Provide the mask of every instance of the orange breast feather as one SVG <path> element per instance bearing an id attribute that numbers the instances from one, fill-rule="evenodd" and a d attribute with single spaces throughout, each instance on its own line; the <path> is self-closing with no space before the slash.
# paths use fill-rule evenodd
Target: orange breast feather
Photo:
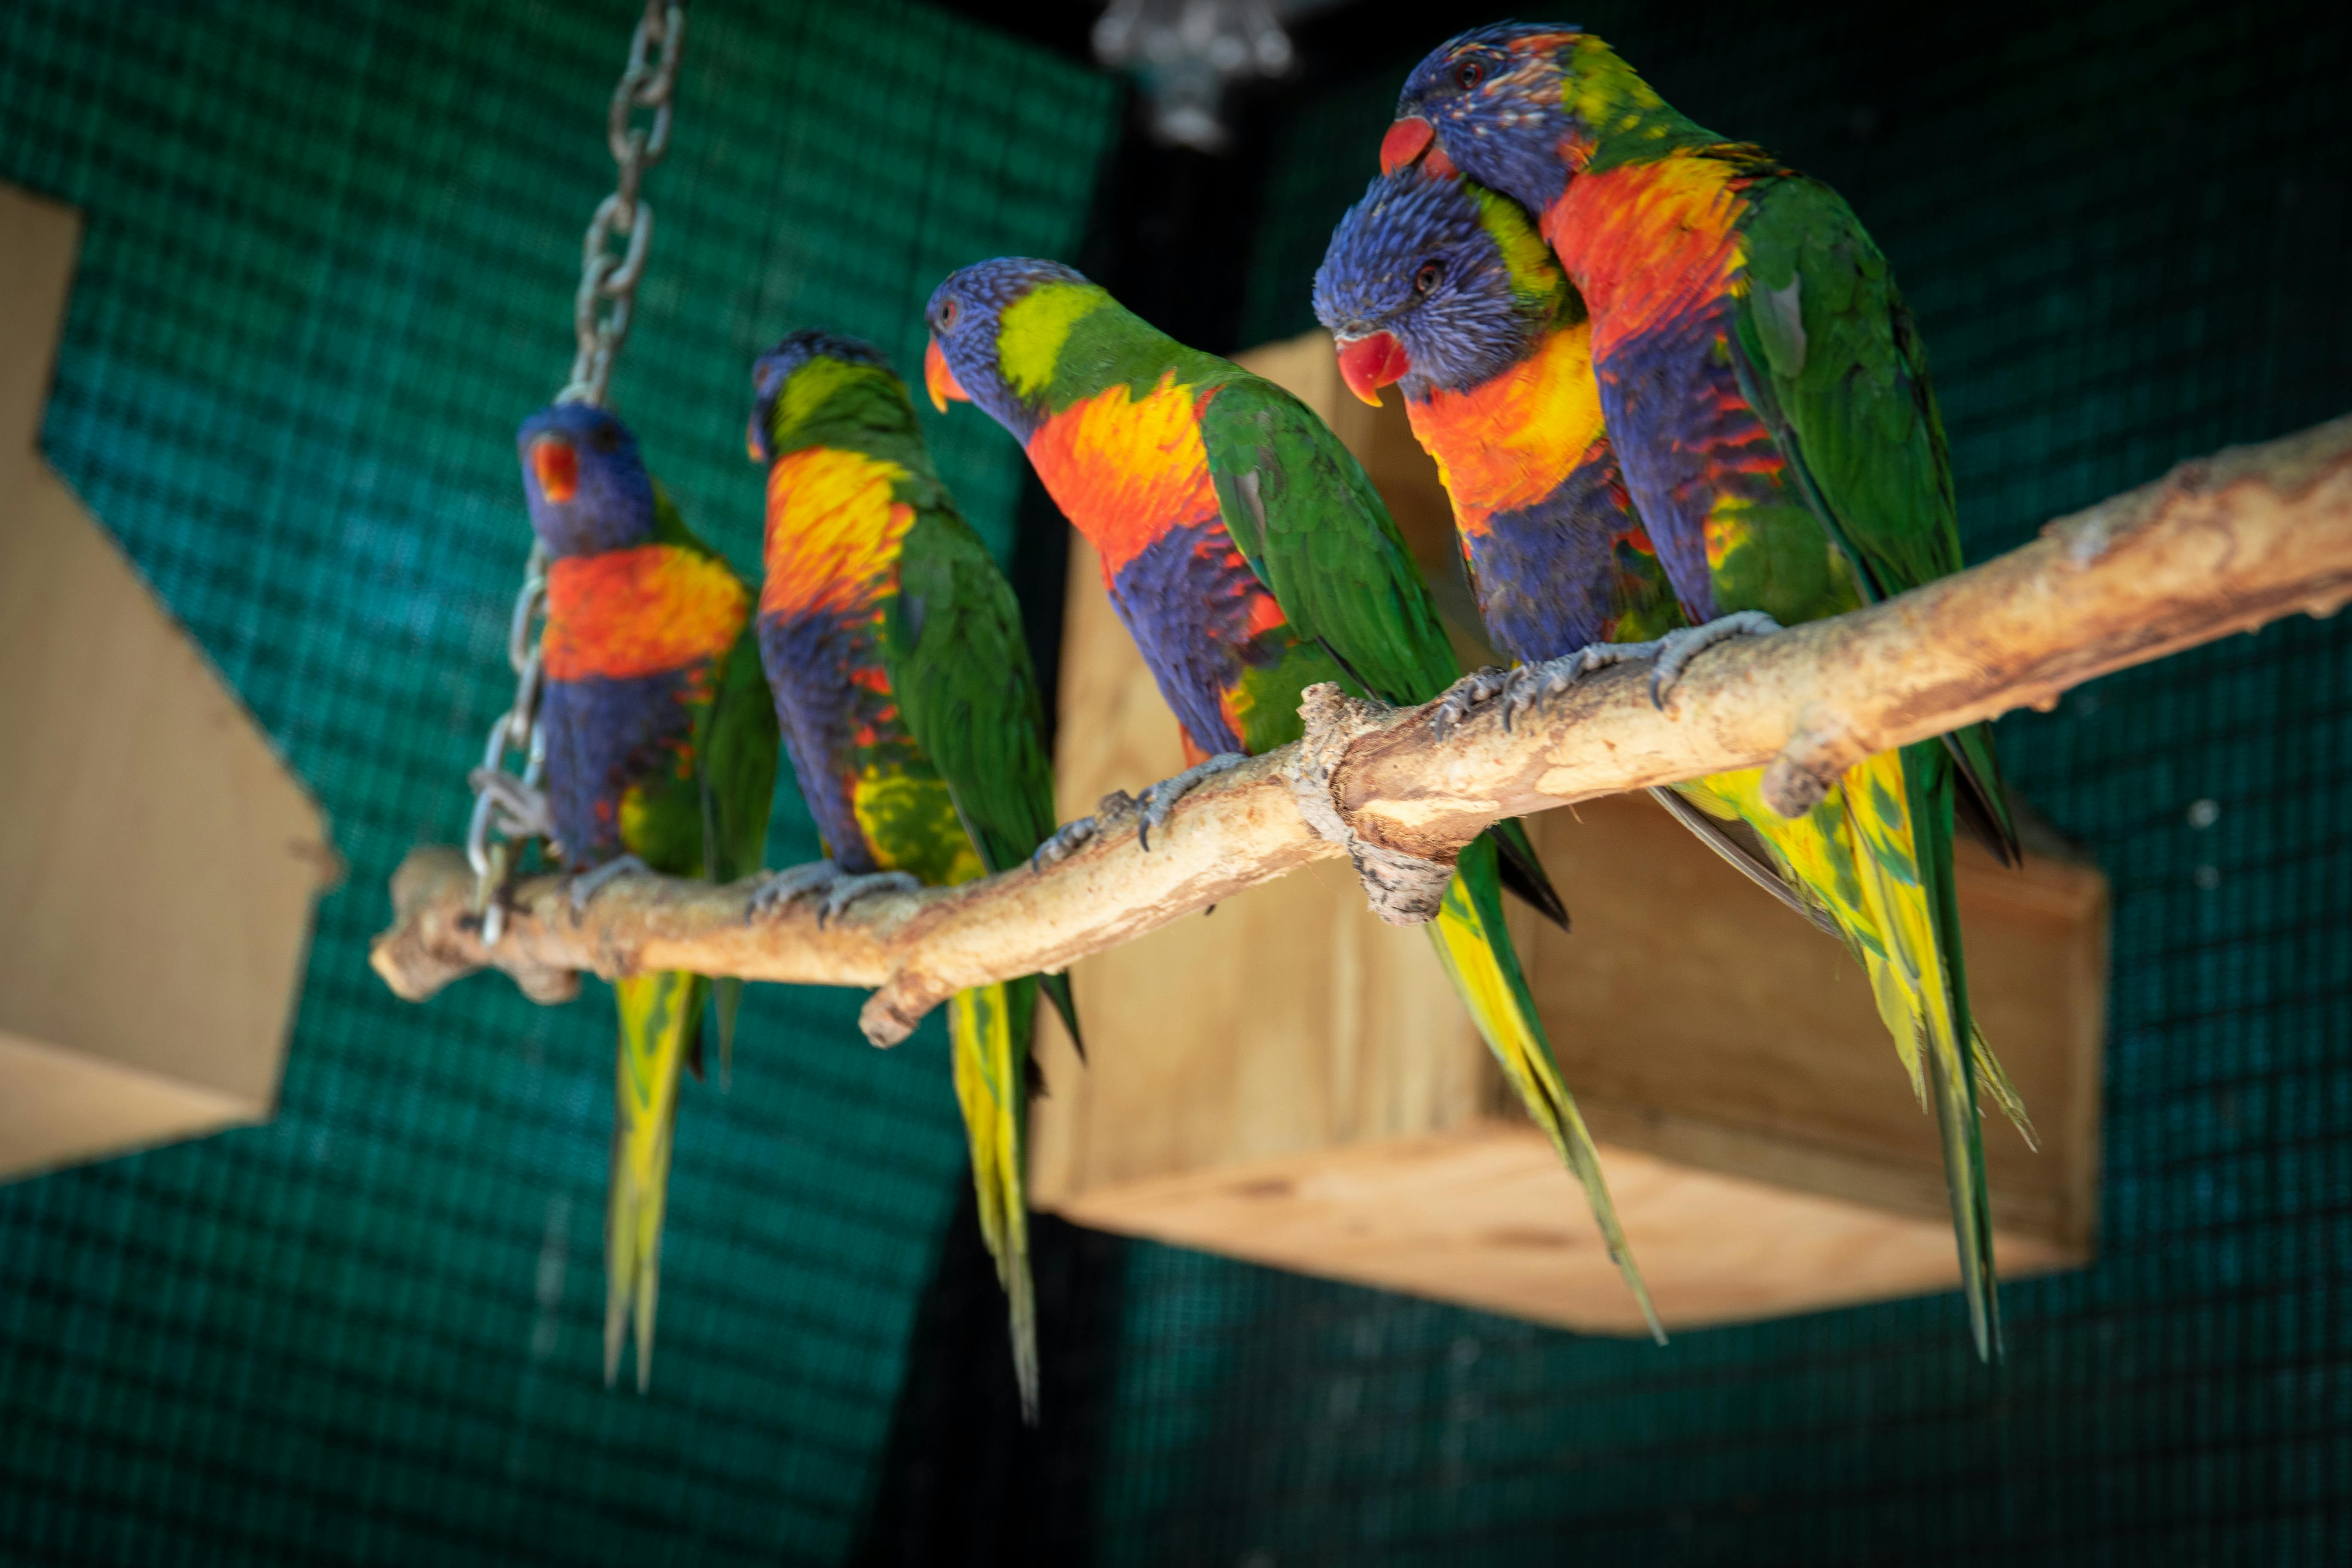
<path id="1" fill-rule="evenodd" d="M 598 677 L 623 679 L 671 672 L 727 653 L 750 614 L 749 591 L 722 562 L 677 545 L 653 544 L 553 562 L 549 572 L 548 619 L 542 639 L 546 672 L 552 679 L 569 680 Z"/>
<path id="2" fill-rule="evenodd" d="M 1590 355 L 1590 326 L 1580 324 L 1552 333 L 1531 357 L 1477 387 L 1457 392 L 1437 388 L 1424 403 L 1407 402 L 1407 413 L 1417 437 L 1435 459 L 1463 532 L 1483 534 L 1493 513 L 1524 509 L 1549 495 L 1573 472 L 1602 433 L 1602 416 Z"/>
<path id="3" fill-rule="evenodd" d="M 1745 261 L 1735 226 L 1745 207 L 1732 168 L 1714 159 L 1671 157 L 1654 163 L 1623 165 L 1600 174 L 1574 176 L 1543 217 L 1542 230 L 1583 294 L 1594 320 L 1593 358 L 1606 362 L 1619 342 L 1713 301 L 1729 291 Z"/>
<path id="4" fill-rule="evenodd" d="M 854 615 L 872 606 L 886 587 L 914 516 L 912 506 L 894 499 L 894 486 L 907 476 L 899 465 L 847 449 L 812 447 L 782 455 L 772 467 L 768 485 L 761 614 L 792 619 L 817 612 Z"/>
<path id="5" fill-rule="evenodd" d="M 1176 383 L 1171 370 L 1141 399 L 1131 399 L 1129 387 L 1119 384 L 1049 418 L 1032 437 L 1027 449 L 1035 470 L 1055 501 L 1099 553 L 1107 578 L 1115 574 L 1170 526 L 1220 520 L 1221 513 L 1197 420 L 1208 399 Z"/>

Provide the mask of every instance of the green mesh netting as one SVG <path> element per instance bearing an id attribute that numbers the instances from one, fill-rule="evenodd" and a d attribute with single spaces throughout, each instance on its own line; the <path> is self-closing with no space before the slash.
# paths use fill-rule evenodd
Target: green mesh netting
<path id="1" fill-rule="evenodd" d="M 2287 624 L 2109 679 L 2000 727 L 2005 760 L 2022 794 L 2098 857 L 2116 891 L 2100 1262 L 2089 1269 L 2008 1286 L 2009 1367 L 1975 1366 L 1956 1294 L 1679 1336 L 1669 1349 L 1591 1339 L 1151 1246 L 1131 1255 L 1122 1377 L 1101 1487 L 1100 1560 L 1110 1564 L 1644 1563 L 2320 1564 L 2351 1556 L 2352 1335 L 2352 619 Z M 2352 12 L 2116 4 L 2080 10 L 1592 5 L 1577 10 L 1703 123 L 1761 141 L 1844 190 L 1892 257 L 1930 344 L 1953 439 L 1969 550 L 1975 558 L 2022 542 L 2038 524 L 2229 442 L 2280 435 L 2352 409 L 2346 153 L 2352 141 Z M 1393 72 L 1328 94 L 1296 123 L 1273 174 L 1250 318 L 1258 340 L 1309 328 L 1305 286 L 1339 212 L 1360 193 L 1410 55 L 1468 17 L 1445 16 L 1399 42 Z"/>
<path id="2" fill-rule="evenodd" d="M 942 1040 L 934 1031 L 886 1057 L 857 1041 L 855 994 L 755 987 L 745 1012 L 731 1094 L 690 1086 L 681 1112 L 652 1396 L 601 1387 L 602 1210 L 612 1088 L 609 999 L 534 1009 L 500 978 L 473 979 L 424 1008 L 395 1002 L 365 968 L 364 942 L 387 918 L 383 879 L 412 843 L 457 837 L 482 731 L 510 694 L 503 630 L 527 545 L 511 431 L 568 371 L 581 228 L 613 177 L 603 118 L 636 5 L 248 1 L 180 6 L 16 0 L 0 9 L 0 175 L 81 207 L 89 223 L 43 439 L 47 458 L 118 536 L 331 813 L 350 879 L 323 902 L 274 1124 L 0 1189 L 0 1561 L 47 1562 L 698 1563 L 836 1559 L 871 1489 L 912 1310 L 962 1163 Z M 787 328 L 814 323 L 868 335 L 913 367 L 927 291 L 950 267 L 1003 251 L 1069 252 L 1117 118 L 1114 89 L 1076 67 L 901 0 L 694 6 L 672 153 L 646 184 L 660 226 L 614 398 L 693 523 L 747 566 L 756 563 L 761 482 L 741 450 L 750 359 Z M 1021 459 L 987 420 L 937 425 L 940 464 L 983 533 L 1007 545 Z M 775 864 L 813 857 L 814 832 L 786 783 L 771 849 Z"/>

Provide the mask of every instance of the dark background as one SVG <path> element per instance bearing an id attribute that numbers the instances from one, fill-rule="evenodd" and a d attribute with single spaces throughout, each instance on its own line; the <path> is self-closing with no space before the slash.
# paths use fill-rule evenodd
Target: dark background
<path id="1" fill-rule="evenodd" d="M 31 1 L 0 14 L 0 174 L 82 206 L 90 223 L 43 443 L 331 808 L 352 878 L 325 905 L 274 1124 L 0 1189 L 0 1556 L 21 1562 L 857 1562 L 866 1563 L 2319 1563 L 2344 1561 L 2352 1479 L 2352 687 L 2342 626 L 2297 620 L 2103 681 L 2000 727 L 2006 766 L 2033 805 L 2099 859 L 2116 890 L 2099 1262 L 2004 1289 L 2009 1363 L 1975 1365 L 1952 1295 L 1687 1334 L 1657 1352 L 1038 1222 L 1046 1425 L 1020 1430 L 935 1030 L 885 1058 L 854 1043 L 854 995 L 757 992 L 733 1088 L 684 1108 L 654 1395 L 605 1394 L 594 1363 L 610 1030 L 597 999 L 549 1014 L 480 979 L 421 1010 L 391 1001 L 359 964 L 399 853 L 462 825 L 461 774 L 504 693 L 498 643 L 524 541 L 509 432 L 562 374 L 577 229 L 606 178 L 597 132 L 629 5 L 94 6 Z M 2297 429 L 2352 407 L 2346 157 L 2352 150 L 2352 23 L 2343 7 L 2135 4 L 2045 9 L 1607 4 L 1580 9 L 1675 105 L 1838 184 L 1891 256 L 1934 356 L 1972 559 L 2190 456 Z M 698 5 L 676 153 L 647 184 L 666 223 L 617 396 L 696 521 L 747 563 L 756 551 L 757 477 L 733 455 L 750 355 L 804 321 L 868 333 L 911 367 L 921 298 L 950 266 L 1006 249 L 1067 256 L 1179 336 L 1230 350 L 1307 329 L 1306 283 L 1336 216 L 1362 189 L 1402 70 L 1462 16 L 1364 0 L 1299 22 L 1300 71 L 1238 100 L 1227 158 L 1151 146 L 1128 94 L 1085 61 L 1086 8 Z M 1009 446 L 971 416 L 929 424 L 950 479 L 1011 567 L 1049 658 L 1065 535 Z M 814 841 L 787 788 L 771 857 L 805 858 Z"/>

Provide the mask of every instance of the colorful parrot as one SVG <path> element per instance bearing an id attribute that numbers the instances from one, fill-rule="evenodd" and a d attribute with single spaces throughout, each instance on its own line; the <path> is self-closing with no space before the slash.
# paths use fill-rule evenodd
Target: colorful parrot
<path id="1" fill-rule="evenodd" d="M 1883 258 L 1841 197 L 1750 145 L 1728 142 L 1673 110 L 1602 41 L 1572 26 L 1506 25 L 1466 32 L 1432 53 L 1411 73 L 1381 153 L 1384 173 L 1416 163 L 1433 175 L 1464 174 L 1538 216 L 1538 228 L 1591 312 L 1592 367 L 1628 489 L 1691 626 L 1668 634 L 1652 679 L 1661 696 L 1686 658 L 1719 639 L 1841 613 L 1957 570 L 1961 563 L 1948 450 L 1917 334 Z M 1956 818 L 2014 860 L 2016 841 L 1988 731 L 1979 726 L 1857 763 L 1838 795 L 1879 951 L 1861 938 L 1884 1018 L 1940 1127 L 1973 1335 L 1981 1356 L 1999 1354 L 2000 1331 L 1977 1091 L 2002 1089 L 1979 1044 L 1969 1008 L 1951 866 Z M 1713 782 L 1739 817 L 1760 827 L 1772 813 L 1738 774 Z M 1801 868 L 1809 888 L 1837 868 Z"/>
<path id="2" fill-rule="evenodd" d="M 1391 704 L 1423 703 L 1446 689 L 1460 672 L 1428 593 L 1384 505 L 1355 460 L 1306 405 L 1268 382 L 1161 334 L 1067 266 L 1009 258 L 961 269 L 932 294 L 927 381 L 935 402 L 974 400 L 1021 442 L 1045 487 L 1100 555 L 1108 595 L 1181 723 L 1190 768 L 1146 794 L 1146 827 L 1158 825 L 1183 791 L 1210 772 L 1300 738 L 1299 695 L 1307 685 L 1333 679 Z M 1565 921 L 1519 824 L 1510 821 L 1465 848 L 1430 932 L 1458 992 L 1528 1110 L 1582 1183 L 1605 1241 L 1658 1339 L 1664 1336 L 1622 1234 L 1588 1132 L 1558 1074 L 1503 918 L 1500 897 L 1507 872 Z"/>
<path id="3" fill-rule="evenodd" d="M 776 769 L 776 730 L 751 632 L 751 592 L 719 555 L 695 537 L 648 471 L 626 426 L 605 410 L 576 402 L 546 407 L 523 421 L 517 437 L 532 526 L 550 557 L 541 718 L 545 742 L 548 813 L 564 861 L 577 873 L 572 898 L 576 910 L 611 877 L 630 868 L 730 882 L 760 868 Z M 660 1241 L 681 1067 L 698 1060 L 704 1003 L 713 983 L 688 973 L 630 974 L 613 983 L 621 1023 L 607 1229 L 606 1384 L 615 1381 L 629 1325 L 634 1320 L 638 1389 L 649 1384 Z M 719 980 L 715 990 L 722 1055 L 729 1050 L 740 982 Z"/>
<path id="4" fill-rule="evenodd" d="M 753 899 L 760 909 L 822 891 L 825 916 L 871 890 L 959 883 L 1020 864 L 1055 835 L 1055 818 L 1041 702 L 1012 588 L 935 475 L 905 387 L 875 348 L 853 339 L 800 331 L 756 362 L 749 447 L 768 468 L 764 583 L 758 613 L 759 638 L 789 757 L 829 859 L 774 876 Z M 966 1125 L 982 1226 L 1009 1300 L 1013 1353 L 1025 1418 L 1036 1420 L 1038 1370 L 1024 1195 L 1031 1027 L 1041 984 L 1077 1039 L 1068 978 L 1054 974 L 978 987 L 953 997 L 949 1013 L 955 1089 Z"/>

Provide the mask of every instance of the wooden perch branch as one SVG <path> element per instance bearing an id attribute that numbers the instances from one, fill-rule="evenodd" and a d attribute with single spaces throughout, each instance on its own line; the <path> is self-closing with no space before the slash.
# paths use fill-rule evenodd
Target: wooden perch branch
<path id="1" fill-rule="evenodd" d="M 684 969 L 757 980 L 877 987 L 860 1021 L 875 1044 L 893 1044 L 957 989 L 1042 970 L 1057 970 L 1315 859 L 1347 852 L 1307 825 L 1297 795 L 1376 847 L 1443 862 L 1496 818 L 1736 768 L 1767 765 L 1777 798 L 1796 805 L 1854 759 L 2027 705 L 2046 710 L 2072 686 L 2300 611 L 2323 617 L 2352 596 L 2352 416 L 2285 439 L 2182 465 L 2162 479 L 2046 526 L 2038 541 L 1991 562 L 1856 613 L 1716 647 L 1691 664 L 1664 712 L 1649 703 L 1644 667 L 1621 667 L 1592 677 L 1505 729 L 1490 705 L 1439 742 L 1420 709 L 1372 714 L 1347 702 L 1309 702 L 1309 739 L 1203 784 L 1141 851 L 1132 814 L 1108 816 L 1094 841 L 1041 875 L 1023 868 L 957 888 L 873 897 L 821 929 L 805 904 L 752 925 L 743 917 L 749 883 L 727 889 L 654 876 L 616 879 L 574 921 L 562 879 L 541 876 L 515 887 L 506 936 L 489 952 L 467 908 L 471 877 L 456 849 L 416 849 L 393 879 L 395 923 L 373 944 L 372 964 L 399 995 L 420 1000 L 473 969 L 499 967 L 541 1002 L 572 995 L 578 970 Z"/>

